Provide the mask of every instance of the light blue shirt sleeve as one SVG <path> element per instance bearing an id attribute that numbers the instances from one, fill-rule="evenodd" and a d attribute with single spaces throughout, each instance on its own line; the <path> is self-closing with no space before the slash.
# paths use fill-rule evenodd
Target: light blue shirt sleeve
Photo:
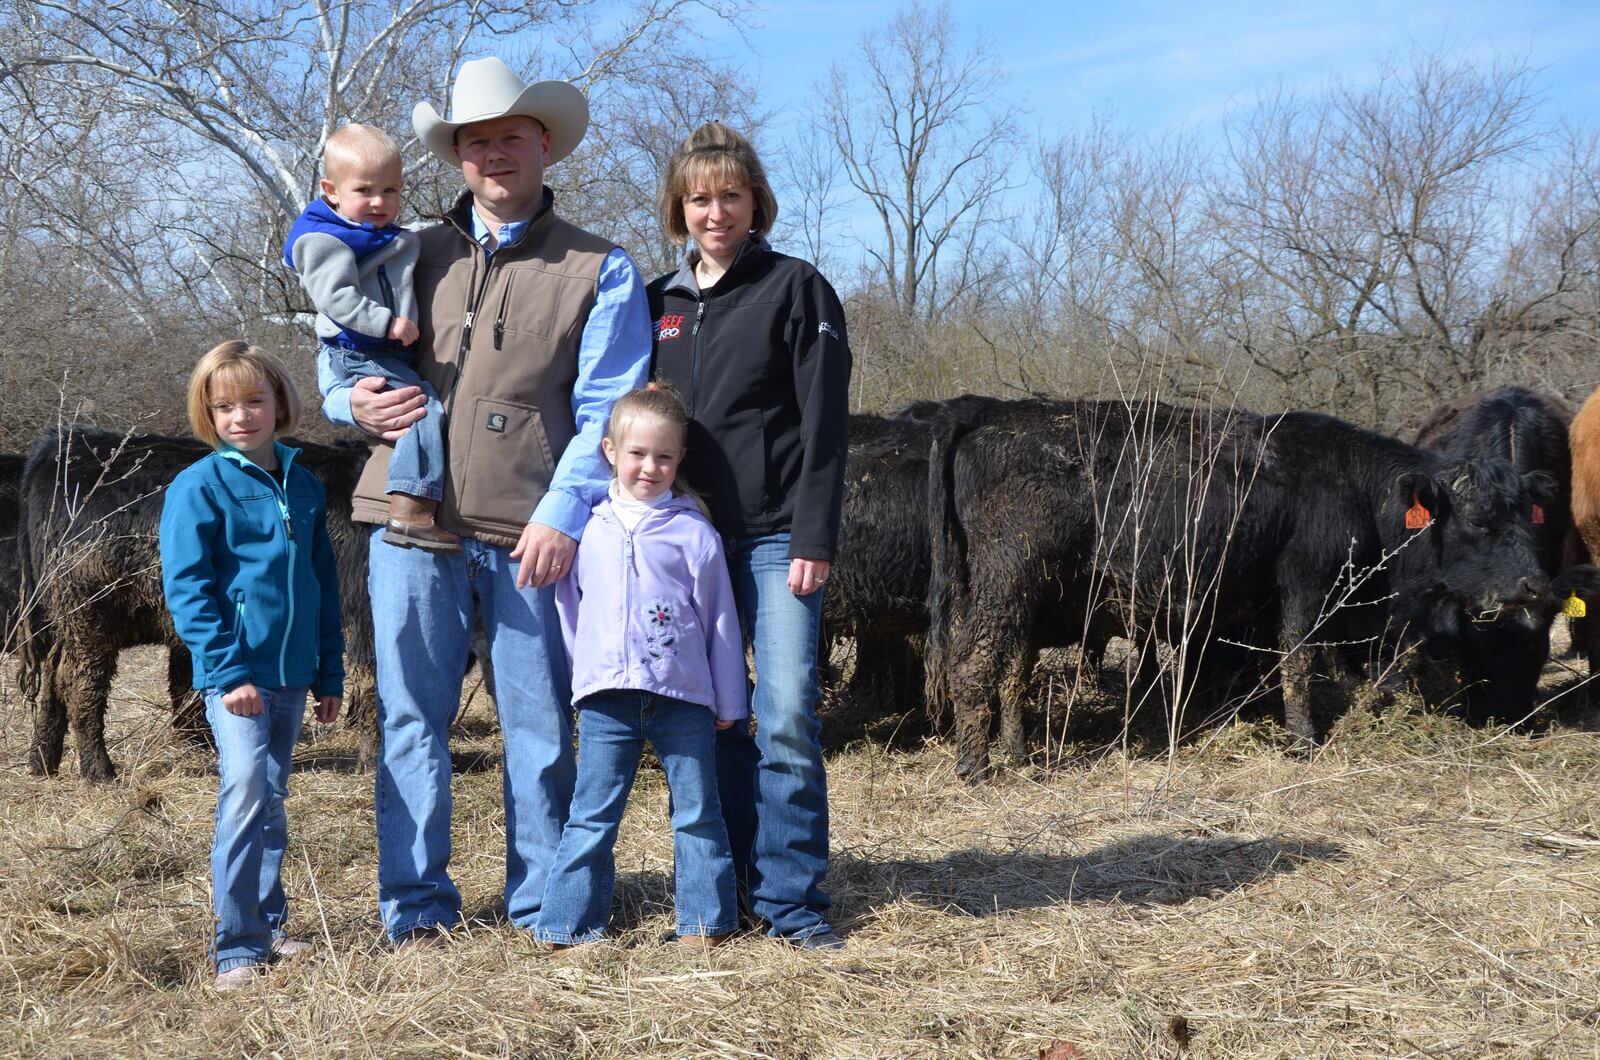
<path id="1" fill-rule="evenodd" d="M 324 345 L 319 352 L 317 362 L 317 384 L 323 398 L 322 413 L 327 420 L 336 425 L 361 430 L 353 418 L 349 384 L 340 380 L 332 367 L 328 348 Z"/>
<path id="2" fill-rule="evenodd" d="M 644 285 L 630 256 L 616 247 L 607 255 L 599 273 L 597 298 L 586 323 L 578 351 L 578 374 L 571 401 L 577 432 L 559 458 L 548 491 L 538 504 L 529 521 L 546 525 L 574 539 L 580 539 L 591 510 L 608 489 L 611 473 L 599 446 L 614 402 L 624 394 L 645 384 L 648 377 L 652 347 L 648 307 Z"/>

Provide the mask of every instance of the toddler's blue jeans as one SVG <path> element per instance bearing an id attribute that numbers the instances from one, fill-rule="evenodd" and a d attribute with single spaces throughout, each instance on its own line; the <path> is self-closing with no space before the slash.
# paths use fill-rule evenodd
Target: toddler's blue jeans
<path id="1" fill-rule="evenodd" d="M 438 502 L 442 497 L 446 467 L 444 446 L 445 426 L 444 409 L 433 387 L 421 377 L 407 360 L 398 356 L 328 347 L 324 350 L 340 383 L 348 385 L 362 377 L 384 378 L 392 388 L 419 386 L 426 398 L 426 415 L 395 443 L 387 474 L 386 493 L 401 493 Z"/>

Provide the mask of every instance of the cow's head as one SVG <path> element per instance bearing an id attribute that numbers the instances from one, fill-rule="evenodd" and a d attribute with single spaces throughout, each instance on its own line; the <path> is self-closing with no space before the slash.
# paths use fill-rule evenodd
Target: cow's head
<path id="1" fill-rule="evenodd" d="M 1534 505 L 1548 506 L 1557 495 L 1557 483 L 1545 472 L 1518 473 L 1507 461 L 1473 459 L 1442 462 L 1430 469 L 1398 474 L 1379 514 L 1386 550 L 1396 551 L 1396 606 L 1436 634 L 1458 636 L 1468 623 L 1506 623 L 1531 629 L 1548 622 L 1555 604 L 1547 572 L 1541 567 L 1534 528 L 1529 516 Z"/>

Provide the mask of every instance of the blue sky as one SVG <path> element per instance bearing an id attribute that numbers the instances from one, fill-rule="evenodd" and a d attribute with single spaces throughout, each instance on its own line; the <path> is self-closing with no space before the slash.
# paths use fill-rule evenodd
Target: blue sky
<path id="1" fill-rule="evenodd" d="M 1600 108 L 1600 2 L 1543 2 L 1327 2 L 1057 3 L 1017 0 L 951 0 L 952 19 L 962 34 L 986 33 L 1009 74 L 1010 95 L 1030 109 L 1026 125 L 1050 133 L 1079 126 L 1093 109 L 1109 110 L 1120 127 L 1154 135 L 1183 129 L 1205 133 L 1229 110 L 1279 86 L 1313 93 L 1335 77 L 1358 83 L 1373 78 L 1382 60 L 1418 49 L 1488 59 L 1498 55 L 1521 59 L 1536 68 L 1540 118 L 1594 129 Z M 832 63 L 851 59 L 863 30 L 886 23 L 897 5 L 881 0 L 777 0 L 750 16 L 757 26 L 748 36 L 755 53 L 742 57 L 782 133 Z M 707 25 L 700 28 L 721 37 L 724 52 L 737 55 L 744 47 Z"/>

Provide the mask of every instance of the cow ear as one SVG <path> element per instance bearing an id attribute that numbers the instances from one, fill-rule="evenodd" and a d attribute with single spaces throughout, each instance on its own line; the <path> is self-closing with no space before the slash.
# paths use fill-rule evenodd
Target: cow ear
<path id="1" fill-rule="evenodd" d="M 1556 578 L 1552 585 L 1552 594 L 1558 598 L 1576 596 L 1583 600 L 1586 606 L 1600 608 L 1600 569 L 1590 564 L 1584 564 L 1569 568 Z"/>
<path id="2" fill-rule="evenodd" d="M 1396 517 L 1403 520 L 1405 529 L 1420 529 L 1437 517 L 1439 510 L 1439 499 L 1443 491 L 1443 486 L 1431 476 L 1409 471 L 1398 476 L 1395 483 Z"/>
<path id="3" fill-rule="evenodd" d="M 1559 486 L 1555 478 L 1547 472 L 1536 470 L 1523 473 L 1522 480 L 1525 488 L 1534 503 L 1548 507 L 1559 498 Z"/>

